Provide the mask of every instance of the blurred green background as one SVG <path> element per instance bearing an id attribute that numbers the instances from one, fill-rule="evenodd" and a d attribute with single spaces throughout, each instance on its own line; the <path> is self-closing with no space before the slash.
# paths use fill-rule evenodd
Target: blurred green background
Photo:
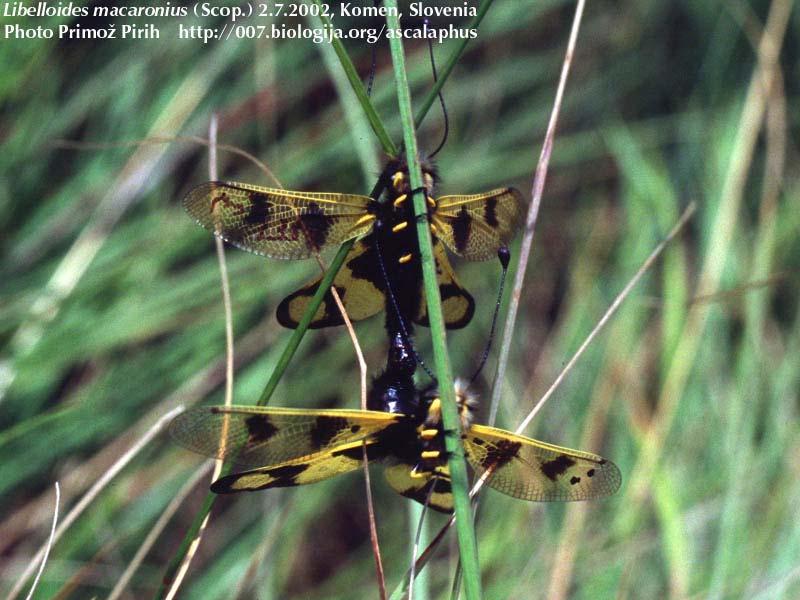
<path id="1" fill-rule="evenodd" d="M 614 498 L 578 505 L 523 503 L 486 491 L 477 530 L 486 598 L 800 598 L 800 429 L 798 425 L 800 216 L 798 168 L 800 18 L 789 2 L 589 2 L 566 92 L 500 411 L 500 425 L 513 429 L 546 389 L 618 292 L 691 200 L 699 212 L 632 294 L 526 433 L 541 440 L 600 453 L 620 465 L 624 485 Z M 177 39 L 177 23 L 201 24 L 191 16 L 162 20 L 159 40 L 4 40 L 0 48 L 0 428 L 0 590 L 11 590 L 49 533 L 56 480 L 62 485 L 61 518 L 164 413 L 181 403 L 221 402 L 224 379 L 224 316 L 213 239 L 182 212 L 181 194 L 208 178 L 207 148 L 191 141 L 135 143 L 152 136 L 206 136 L 212 112 L 219 115 L 219 142 L 242 148 L 265 161 L 286 188 L 367 193 L 384 158 L 348 94 L 340 95 L 341 69 L 325 48 L 306 41 L 279 40 L 203 42 Z M 182 597 L 332 598 L 377 597 L 361 475 L 355 474 L 305 488 L 219 499 L 181 591 Z M 575 9 L 571 3 L 497 1 L 444 88 L 450 122 L 450 138 L 438 157 L 442 193 L 465 193 L 514 184 L 528 197 Z M 187 486 L 203 463 L 160 433 L 122 470 L 53 546 L 36 598 L 107 597 L 162 514 L 170 516 L 122 594 L 127 598 L 151 597 L 205 495 L 209 474 Z M 288 337 L 273 318 L 278 301 L 316 272 L 313 261 L 273 262 L 231 248 L 228 253 L 236 346 L 235 402 L 254 403 Z M 273 405 L 357 407 L 359 378 L 352 348 L 343 330 L 310 332 L 276 393 Z M 460 277 L 479 303 L 472 326 L 449 335 L 455 372 L 471 373 L 485 344 L 500 273 L 496 263 L 468 264 L 453 259 Z M 411 556 L 409 503 L 389 490 L 374 467 L 373 489 L 388 588 L 399 586 Z M 397 142 L 401 139 L 387 45 L 379 43 L 373 100 Z M 414 598 L 449 598 L 456 550 L 444 543 Z M 406 43 L 413 98 L 422 99 L 432 83 L 426 45 Z M 269 179 L 244 157 L 219 150 L 220 177 L 270 185 Z M 383 321 L 378 317 L 356 327 L 373 374 L 384 362 Z M 437 146 L 444 123 L 435 105 L 419 133 L 423 149 Z M 367 43 L 344 42 L 365 82 L 373 57 Z M 441 65 L 454 46 L 447 42 L 434 48 Z M 63 19 L 27 20 L 28 25 L 69 23 Z M 419 347 L 429 355 L 426 329 L 419 330 Z"/>

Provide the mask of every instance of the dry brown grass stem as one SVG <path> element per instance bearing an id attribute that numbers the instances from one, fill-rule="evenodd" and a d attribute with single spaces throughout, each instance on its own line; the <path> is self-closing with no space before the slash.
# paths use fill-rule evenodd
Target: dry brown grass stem
<path id="1" fill-rule="evenodd" d="M 184 411 L 184 406 L 179 406 L 164 415 L 146 431 L 144 435 L 131 447 L 98 479 L 65 517 L 57 528 L 50 545 L 54 545 L 92 502 L 108 485 L 124 467 L 136 457 L 174 417 Z M 21 575 L 7 597 L 10 600 L 17 597 L 25 583 L 31 575 L 47 549 L 47 545 L 38 551 Z"/>
<path id="2" fill-rule="evenodd" d="M 197 484 L 209 474 L 215 461 L 208 460 L 193 475 L 180 489 L 161 513 L 132 558 L 124 571 L 118 579 L 110 593 L 107 600 L 117 600 L 126 588 L 132 577 L 171 519 Z"/>
<path id="3" fill-rule="evenodd" d="M 616 312 L 619 307 L 642 277 L 650 268 L 669 242 L 677 235 L 695 212 L 697 206 L 691 202 L 684 210 L 676 223 L 664 239 L 654 249 L 618 295 L 569 361 L 564 367 L 551 385 L 542 397 L 534 406 L 516 429 L 516 434 L 524 431 L 541 408 L 552 395 L 599 332 Z"/>
<path id="4" fill-rule="evenodd" d="M 377 530 L 372 492 L 366 443 L 362 446 L 363 470 L 365 478 L 365 491 L 367 504 L 370 539 L 376 570 L 379 588 L 379 597 L 383 600 L 387 598 L 386 586 Z M 343 319 L 354 348 L 359 366 L 360 380 L 360 403 L 362 411 L 367 409 L 367 365 L 356 334 L 342 301 L 335 287 L 331 286 L 330 290 Z M 322 271 L 326 268 L 320 256 L 316 257 Z"/>
<path id="5" fill-rule="evenodd" d="M 165 136 L 153 135 L 142 139 L 122 142 L 79 142 L 68 140 L 54 140 L 53 147 L 78 150 L 105 150 L 129 147 L 134 147 L 147 145 L 168 144 L 176 142 L 188 142 L 210 147 L 211 140 L 197 136 Z M 225 144 L 216 144 L 216 149 L 228 152 L 242 157 L 250 161 L 266 175 L 277 187 L 282 188 L 282 184 L 268 165 L 250 153 L 236 146 Z"/>
<path id="6" fill-rule="evenodd" d="M 60 487 L 57 480 L 54 485 L 55 487 L 55 499 L 53 511 L 53 516 L 50 533 L 39 568 L 32 584 L 31 588 L 26 596 L 26 600 L 31 600 L 42 574 L 48 558 L 50 550 L 54 542 L 54 537 L 58 520 L 58 516 L 60 500 Z"/>
<path id="7" fill-rule="evenodd" d="M 531 252 L 535 229 L 552 151 L 557 123 L 563 101 L 563 96 L 573 57 L 586 0 L 579 0 L 576 6 L 567 47 L 553 104 L 543 144 L 536 167 L 531 193 L 531 202 L 526 220 L 525 229 L 520 248 L 520 255 L 509 303 L 492 390 L 488 422 L 491 426 L 495 423 L 507 367 L 526 271 Z"/>
<path id="8" fill-rule="evenodd" d="M 225 406 L 231 406 L 233 397 L 234 361 L 234 348 L 231 301 L 229 281 L 225 253 L 224 243 L 219 235 L 214 235 L 214 241 L 220 275 L 220 281 L 223 303 L 226 347 L 225 354 L 225 387 L 224 402 Z M 203 521 L 187 552 L 166 596 L 167 599 L 174 598 L 179 589 L 198 548 L 209 519 L 210 513 Z M 209 179 L 215 182 L 218 178 L 217 153 L 217 141 L 218 123 L 216 114 L 212 114 L 209 126 Z M 223 468 L 223 460 L 219 458 L 214 461 L 214 467 L 211 478 L 212 482 L 220 476 Z M 220 435 L 220 448 L 224 447 L 227 435 L 228 419 L 224 420 Z M 216 230 L 220 231 L 218 223 Z"/>

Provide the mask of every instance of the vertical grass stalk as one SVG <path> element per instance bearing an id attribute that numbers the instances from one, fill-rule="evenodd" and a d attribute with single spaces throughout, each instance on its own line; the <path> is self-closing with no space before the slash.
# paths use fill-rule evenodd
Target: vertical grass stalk
<path id="1" fill-rule="evenodd" d="M 460 556 L 463 566 L 464 586 L 467 599 L 471 600 L 481 598 L 480 573 L 478 564 L 477 547 L 468 492 L 468 480 L 463 447 L 460 437 L 461 426 L 456 403 L 452 372 L 446 345 L 446 337 L 427 213 L 425 194 L 412 193 L 417 229 L 436 373 L 442 405 L 442 418 L 445 431 L 459 433 L 445 436 L 445 446 L 448 453 Z M 414 121 L 404 59 L 402 40 L 396 36 L 389 39 L 396 84 L 398 101 L 411 187 L 414 191 L 421 189 L 423 184 L 417 149 Z M 387 27 L 393 30 L 400 30 L 396 0 L 386 0 L 384 5 L 387 9 Z"/>

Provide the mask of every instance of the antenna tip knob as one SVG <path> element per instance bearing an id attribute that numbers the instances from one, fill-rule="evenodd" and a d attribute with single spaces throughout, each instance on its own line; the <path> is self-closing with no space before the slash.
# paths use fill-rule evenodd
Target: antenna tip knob
<path id="1" fill-rule="evenodd" d="M 506 270 L 510 262 L 510 251 L 506 245 L 502 245 L 498 250 L 497 253 L 503 269 Z"/>

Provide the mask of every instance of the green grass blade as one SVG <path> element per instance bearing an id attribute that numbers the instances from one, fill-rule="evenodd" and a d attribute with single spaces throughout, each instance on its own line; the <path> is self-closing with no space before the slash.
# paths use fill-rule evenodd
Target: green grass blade
<path id="1" fill-rule="evenodd" d="M 419 194 L 413 194 L 414 207 L 417 224 L 424 283 L 436 371 L 442 405 L 442 415 L 444 430 L 452 432 L 461 432 L 453 384 L 452 371 L 447 351 L 445 330 L 428 221 L 424 218 L 427 214 L 426 198 Z M 459 435 L 446 435 L 445 444 L 448 453 L 460 556 L 463 566 L 465 594 L 468 600 L 479 599 L 481 595 L 477 548 L 468 492 L 468 481 L 463 447 Z M 394 69 L 400 115 L 403 127 L 404 141 L 412 189 L 420 189 L 423 184 L 417 149 L 417 144 L 404 58 L 402 40 L 394 37 L 389 39 Z M 396 0 L 386 0 L 387 24 L 390 29 L 400 29 Z"/>
<path id="2" fill-rule="evenodd" d="M 392 156 L 396 156 L 398 151 L 377 113 L 351 60 L 340 39 L 334 37 L 331 43 L 363 110 L 383 148 L 386 153 Z M 329 30 L 333 30 L 333 23 L 324 11 L 321 0 L 313 0 L 320 10 L 320 20 Z"/>

